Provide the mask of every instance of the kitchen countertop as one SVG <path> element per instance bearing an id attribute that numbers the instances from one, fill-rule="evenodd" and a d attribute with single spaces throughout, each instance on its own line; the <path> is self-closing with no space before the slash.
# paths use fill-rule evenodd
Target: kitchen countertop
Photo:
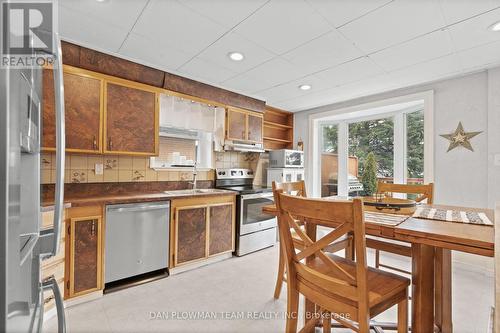
<path id="1" fill-rule="evenodd" d="M 72 207 L 91 206 L 93 205 L 131 203 L 140 202 L 146 202 L 184 198 L 196 196 L 197 197 L 223 195 L 236 195 L 238 192 L 219 189 L 199 189 L 198 192 L 192 192 L 192 190 L 175 190 L 155 192 L 145 193 L 139 193 L 135 192 L 107 195 L 94 195 L 90 197 L 77 197 L 65 196 L 64 200 L 65 204 Z M 42 203 L 42 207 L 49 207 L 54 205 L 53 199 L 52 201 L 45 201 Z"/>

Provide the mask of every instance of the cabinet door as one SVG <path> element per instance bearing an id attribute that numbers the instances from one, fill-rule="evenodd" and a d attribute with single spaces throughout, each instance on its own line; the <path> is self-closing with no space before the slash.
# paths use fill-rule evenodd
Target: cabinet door
<path id="1" fill-rule="evenodd" d="M 213 255 L 234 250 L 233 242 L 234 238 L 233 225 L 233 203 L 225 204 L 214 205 L 209 207 L 209 255 Z"/>
<path id="2" fill-rule="evenodd" d="M 247 126 L 246 121 L 247 123 L 247 118 L 246 113 L 228 109 L 227 112 L 227 138 L 237 140 L 247 140 L 247 132 L 246 128 Z"/>
<path id="3" fill-rule="evenodd" d="M 261 115 L 254 115 L 248 114 L 248 139 L 249 141 L 261 143 L 263 140 L 263 116 Z"/>
<path id="4" fill-rule="evenodd" d="M 158 114 L 156 93 L 132 87 L 107 82 L 106 87 L 105 131 L 106 135 L 105 153 L 112 153 L 138 155 L 156 155 L 158 150 Z"/>
<path id="5" fill-rule="evenodd" d="M 101 152 L 101 133 L 102 129 L 101 124 L 102 105 L 101 104 L 102 80 L 79 74 L 64 72 L 64 86 L 66 137 L 66 150 L 69 152 L 83 152 L 96 153 Z M 54 98 L 53 71 L 49 69 L 45 69 L 43 75 L 43 116 L 42 145 L 46 150 L 55 149 L 55 115 Z"/>
<path id="6" fill-rule="evenodd" d="M 175 222 L 176 228 L 175 232 L 176 236 L 175 245 L 175 265 L 177 265 L 204 258 L 207 256 L 206 251 L 207 221 L 207 210 L 206 206 L 194 206 L 188 207 L 176 208 L 176 213 Z"/>
<path id="7" fill-rule="evenodd" d="M 76 296 L 97 290 L 102 289 L 101 274 L 101 217 L 95 216 L 94 217 L 72 218 L 70 224 L 70 276 L 69 297 Z"/>

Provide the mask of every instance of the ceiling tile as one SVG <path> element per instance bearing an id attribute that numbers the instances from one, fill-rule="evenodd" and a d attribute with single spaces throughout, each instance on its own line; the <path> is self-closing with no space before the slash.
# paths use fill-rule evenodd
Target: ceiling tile
<path id="1" fill-rule="evenodd" d="M 212 0 L 208 1 L 200 0 L 180 0 L 180 3 L 205 16 L 226 27 L 231 28 L 249 16 L 268 0 L 240 0 L 236 1 L 218 0 Z"/>
<path id="2" fill-rule="evenodd" d="M 267 89 L 256 92 L 256 94 L 267 101 L 272 103 L 296 97 L 302 96 L 308 94 L 312 92 L 323 90 L 332 87 L 322 79 L 315 75 L 310 75 L 297 80 L 296 80 L 277 86 Z M 303 84 L 307 84 L 312 86 L 311 90 L 302 90 L 298 87 Z"/>
<path id="3" fill-rule="evenodd" d="M 59 7 L 59 29 L 61 37 L 64 39 L 111 52 L 116 52 L 126 37 L 128 32 L 125 30 L 110 25 L 103 21 L 98 20 L 75 11 L 70 10 L 65 7 Z"/>
<path id="4" fill-rule="evenodd" d="M 195 55 L 218 39 L 225 33 L 226 29 L 220 25 L 184 6 L 175 1 L 151 0 L 134 27 L 134 33 L 147 37 L 159 43 L 167 44 L 176 49 Z"/>
<path id="5" fill-rule="evenodd" d="M 325 69 L 362 56 L 365 55 L 354 46 L 354 44 L 341 35 L 338 31 L 334 30 L 330 32 L 302 45 L 299 47 L 283 55 L 284 59 L 285 58 L 295 65 L 299 66 L 312 72 L 314 72 Z"/>
<path id="6" fill-rule="evenodd" d="M 464 71 L 468 71 L 490 67 L 500 64 L 500 41 L 486 44 L 470 49 L 459 52 L 458 55 L 460 59 L 461 65 Z"/>
<path id="7" fill-rule="evenodd" d="M 292 65 L 287 61 L 279 57 L 277 57 L 256 67 L 249 71 L 228 80 L 224 82 L 224 85 L 234 89 L 245 91 L 252 93 L 259 91 L 281 84 L 288 82 L 306 75 L 304 70 Z"/>
<path id="8" fill-rule="evenodd" d="M 324 17 L 335 27 L 339 27 L 368 13 L 392 1 L 393 0 L 357 0 L 353 1 L 337 0 L 305 0 L 308 2 Z"/>
<path id="9" fill-rule="evenodd" d="M 444 16 L 447 24 L 452 24 L 457 22 L 471 17 L 485 12 L 495 8 L 500 7 L 500 0 L 478 0 L 474 1 L 458 0 L 438 0 L 440 1 Z"/>
<path id="10" fill-rule="evenodd" d="M 225 68 L 230 69 L 238 73 L 246 71 L 274 57 L 275 55 L 245 38 L 234 33 L 229 33 L 208 47 L 208 48 L 198 55 L 199 58 L 206 60 Z M 228 56 L 229 53 L 235 51 L 239 52 L 244 55 L 244 59 L 241 61 L 232 61 Z"/>
<path id="11" fill-rule="evenodd" d="M 95 0 L 59 0 L 58 3 L 60 7 L 64 7 L 85 14 L 79 17 L 90 16 L 108 25 L 109 24 L 129 31 L 133 26 L 147 2 L 147 0 L 121 1 L 107 1 L 99 2 Z"/>
<path id="12" fill-rule="evenodd" d="M 436 0 L 417 1 L 411 0 L 398 0 L 388 4 L 381 8 L 372 12 L 353 22 L 347 24 L 339 29 L 342 33 L 364 51 L 370 53 L 389 47 L 443 27 L 445 23 L 441 13 L 441 8 Z"/>
<path id="13" fill-rule="evenodd" d="M 459 59 L 455 54 L 452 54 L 418 64 L 399 70 L 390 73 L 389 77 L 398 82 L 401 87 L 423 83 L 432 81 L 455 74 L 459 74 L 461 71 L 461 67 Z"/>
<path id="14" fill-rule="evenodd" d="M 264 47 L 278 54 L 284 53 L 332 29 L 330 25 L 306 3 L 302 0 L 286 1 L 288 0 L 271 0 L 264 6 L 254 14 L 236 27 L 234 31 L 242 35 Z"/>
<path id="15" fill-rule="evenodd" d="M 454 46 L 457 51 L 466 49 L 491 42 L 500 40 L 500 32 L 491 31 L 489 28 L 492 24 L 500 20 L 500 9 L 498 9 L 449 27 L 449 32 L 451 36 Z"/>
<path id="16" fill-rule="evenodd" d="M 191 58 L 189 54 L 175 49 L 166 45 L 157 42 L 148 38 L 131 33 L 127 38 L 120 50 L 119 53 L 131 58 L 137 59 L 140 62 L 146 62 L 157 67 L 171 71 L 174 70 L 183 64 Z"/>
<path id="17" fill-rule="evenodd" d="M 383 73 L 383 70 L 378 66 L 370 59 L 366 57 L 363 57 L 335 67 L 325 70 L 316 74 L 327 82 L 332 86 L 341 85 L 357 81 L 371 77 Z"/>
<path id="18" fill-rule="evenodd" d="M 198 58 L 194 58 L 188 62 L 178 69 L 180 73 L 186 74 L 192 78 L 196 79 L 200 79 L 207 82 L 219 83 L 228 79 L 236 75 L 236 73 L 226 68 L 217 65 L 211 62 Z"/>
<path id="19" fill-rule="evenodd" d="M 370 55 L 369 57 L 386 70 L 391 71 L 443 56 L 452 53 L 453 49 L 450 38 L 447 32 L 440 30 L 435 32 L 406 42 Z"/>

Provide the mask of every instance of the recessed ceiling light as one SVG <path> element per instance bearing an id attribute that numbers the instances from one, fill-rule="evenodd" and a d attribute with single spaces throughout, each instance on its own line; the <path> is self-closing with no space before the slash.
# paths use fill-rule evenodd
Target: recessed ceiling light
<path id="1" fill-rule="evenodd" d="M 110 0 L 95 0 L 100 3 L 108 2 Z"/>
<path id="2" fill-rule="evenodd" d="M 236 61 L 240 61 L 244 59 L 244 55 L 242 53 L 236 52 L 230 52 L 228 55 L 231 60 Z"/>
<path id="3" fill-rule="evenodd" d="M 500 21 L 499 21 L 495 23 L 490 26 L 489 29 L 493 31 L 498 32 L 500 31 Z"/>
<path id="4" fill-rule="evenodd" d="M 305 84 L 302 85 L 301 86 L 300 84 L 299 89 L 304 90 L 310 90 L 312 88 L 311 85 Z"/>

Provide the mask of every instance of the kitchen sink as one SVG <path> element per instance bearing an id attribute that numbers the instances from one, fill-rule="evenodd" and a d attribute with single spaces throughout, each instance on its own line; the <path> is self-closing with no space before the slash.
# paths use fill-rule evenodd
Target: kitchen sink
<path id="1" fill-rule="evenodd" d="M 180 190 L 164 191 L 165 194 L 172 195 L 194 195 L 198 194 L 217 193 L 222 193 L 226 192 L 225 190 L 217 189 L 187 189 L 183 190 Z"/>

